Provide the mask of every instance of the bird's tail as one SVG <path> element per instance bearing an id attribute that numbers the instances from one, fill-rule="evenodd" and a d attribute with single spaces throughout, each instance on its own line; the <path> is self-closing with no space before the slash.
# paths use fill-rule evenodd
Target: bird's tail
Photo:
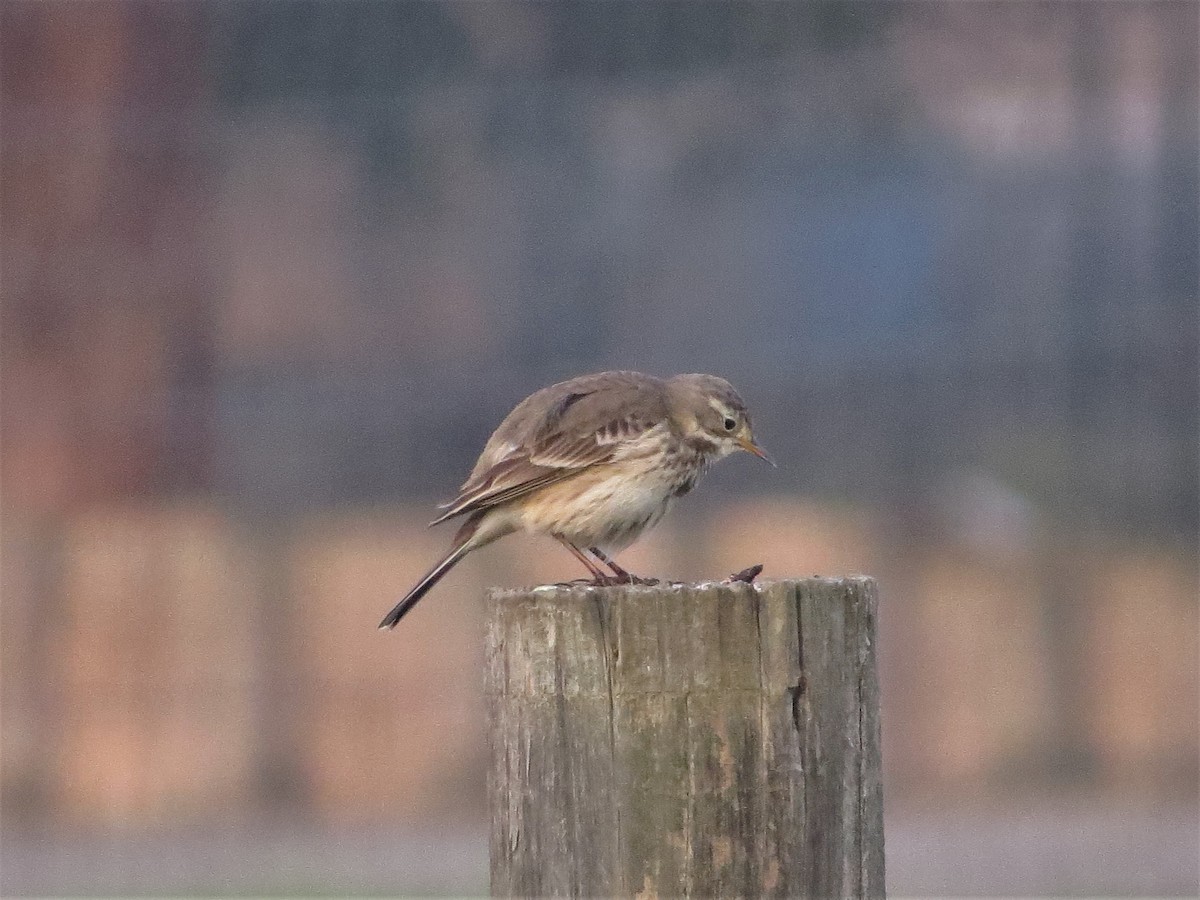
<path id="1" fill-rule="evenodd" d="M 479 519 L 474 518 L 465 522 L 457 534 L 451 551 L 426 574 L 416 584 L 383 619 L 379 625 L 379 629 L 392 629 L 411 608 L 433 587 L 469 552 L 478 546 L 472 539 L 477 531 Z"/>

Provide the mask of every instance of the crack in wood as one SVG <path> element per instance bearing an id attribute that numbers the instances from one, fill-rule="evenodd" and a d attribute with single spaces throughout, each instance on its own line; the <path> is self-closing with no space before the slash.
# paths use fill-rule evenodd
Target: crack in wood
<path id="1" fill-rule="evenodd" d="M 616 721 L 614 679 L 614 667 L 619 658 L 619 645 L 603 598 L 608 594 L 592 593 L 591 597 L 596 610 L 601 644 L 603 651 L 604 670 L 607 691 L 609 736 L 609 753 L 612 772 L 616 772 L 618 764 L 616 742 Z M 616 834 L 616 844 L 619 854 L 623 853 L 621 825 L 621 812 L 619 804 L 614 804 L 614 826 Z M 625 596 L 622 592 L 613 594 L 619 598 Z M 620 886 L 623 893 L 627 893 L 623 882 Z M 623 881 L 623 873 L 618 873 L 617 877 Z"/>
<path id="2" fill-rule="evenodd" d="M 789 686 L 787 690 L 791 700 L 792 718 L 795 730 L 799 733 L 803 733 L 804 729 L 802 722 L 802 712 L 801 710 L 802 698 L 807 686 L 805 677 L 802 674 L 795 685 Z"/>

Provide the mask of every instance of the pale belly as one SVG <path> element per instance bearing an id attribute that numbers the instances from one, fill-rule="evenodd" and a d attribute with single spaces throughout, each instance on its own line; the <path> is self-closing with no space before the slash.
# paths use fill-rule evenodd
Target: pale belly
<path id="1" fill-rule="evenodd" d="M 663 469 L 646 470 L 632 479 L 627 472 L 618 476 L 606 467 L 548 487 L 539 493 L 537 500 L 523 505 L 521 526 L 527 531 L 559 535 L 580 547 L 596 546 L 615 552 L 627 546 L 660 520 L 667 510 L 679 485 L 679 479 Z"/>

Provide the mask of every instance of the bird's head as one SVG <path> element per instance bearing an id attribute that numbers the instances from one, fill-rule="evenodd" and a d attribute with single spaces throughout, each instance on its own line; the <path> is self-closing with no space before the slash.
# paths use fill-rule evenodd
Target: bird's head
<path id="1" fill-rule="evenodd" d="M 775 465 L 773 461 L 755 442 L 750 419 L 745 404 L 729 382 L 719 377 L 702 374 L 683 374 L 668 379 L 667 388 L 674 421 L 687 439 L 712 446 L 714 455 L 723 457 L 741 449 Z"/>

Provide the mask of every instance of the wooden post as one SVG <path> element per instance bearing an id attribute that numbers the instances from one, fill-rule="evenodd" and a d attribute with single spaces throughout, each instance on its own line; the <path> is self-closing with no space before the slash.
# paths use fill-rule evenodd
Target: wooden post
<path id="1" fill-rule="evenodd" d="M 878 687 L 875 664 L 876 585 L 871 578 L 857 577 L 624 588 L 547 587 L 490 593 L 486 684 L 490 723 L 491 890 L 494 896 L 726 897 L 733 896 L 883 897 L 884 871 Z"/>

